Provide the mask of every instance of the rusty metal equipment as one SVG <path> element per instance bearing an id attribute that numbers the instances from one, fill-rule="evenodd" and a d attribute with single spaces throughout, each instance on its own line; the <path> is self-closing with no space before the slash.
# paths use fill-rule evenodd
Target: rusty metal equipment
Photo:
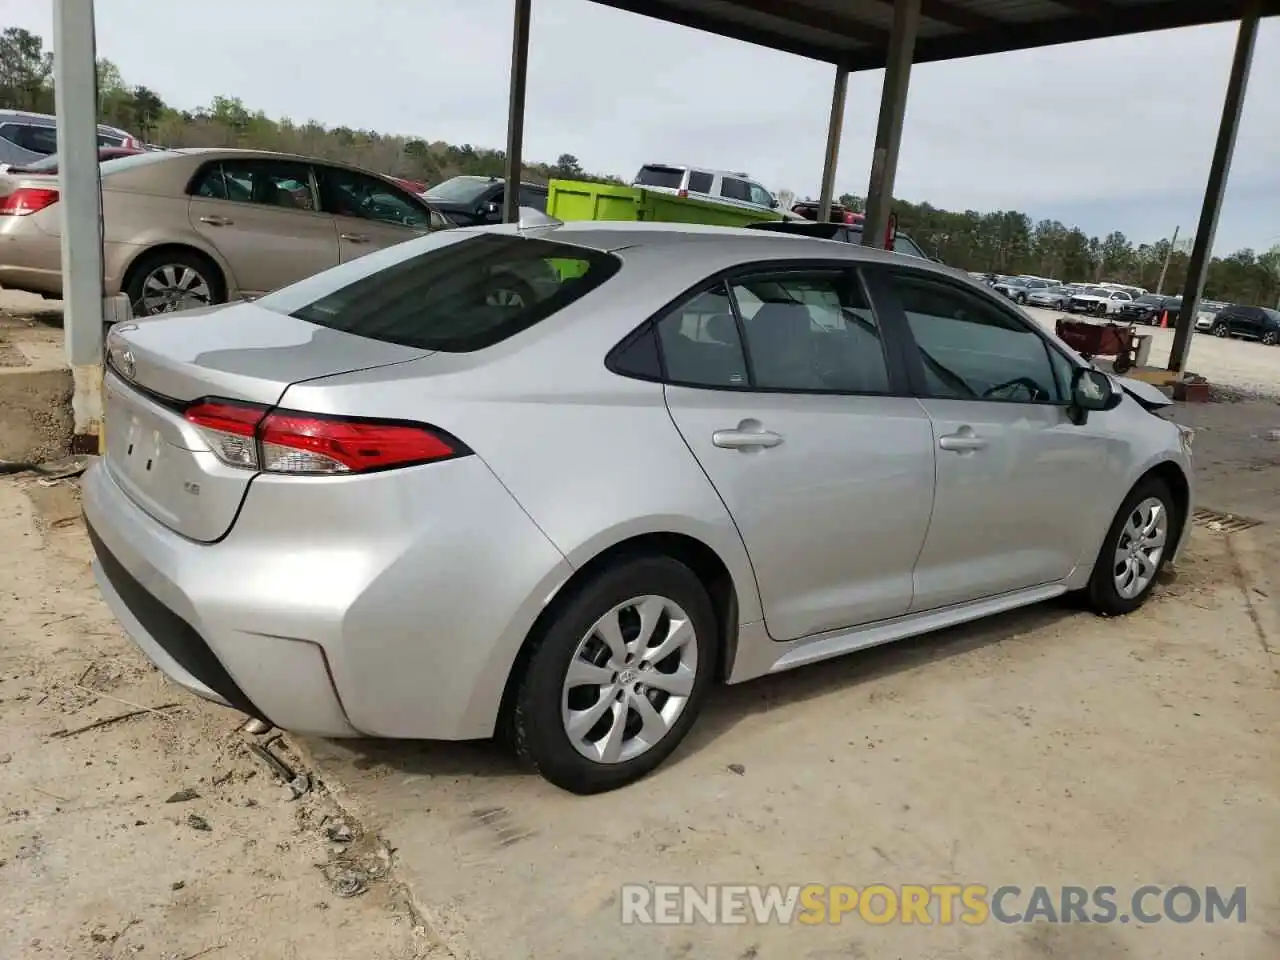
<path id="1" fill-rule="evenodd" d="M 1054 332 L 1061 340 L 1088 360 L 1092 360 L 1095 356 L 1113 356 L 1115 373 L 1123 374 L 1136 364 L 1139 340 L 1136 326 L 1111 322 L 1103 324 L 1082 320 L 1076 320 L 1063 317 L 1057 320 Z"/>

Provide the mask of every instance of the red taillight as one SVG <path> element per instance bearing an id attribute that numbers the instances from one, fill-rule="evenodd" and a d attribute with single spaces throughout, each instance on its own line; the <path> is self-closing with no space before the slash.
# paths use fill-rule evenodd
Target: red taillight
<path id="1" fill-rule="evenodd" d="M 44 209 L 58 201 L 59 193 L 57 189 L 25 187 L 19 187 L 4 197 L 0 197 L 0 215 L 23 216 L 32 214 Z"/>
<path id="2" fill-rule="evenodd" d="M 414 425 L 321 418 L 302 413 L 280 412 L 270 414 L 261 426 L 262 469 L 280 473 L 335 474 L 381 470 L 449 458 L 461 452 L 432 430 Z"/>
<path id="3" fill-rule="evenodd" d="M 208 442 L 212 451 L 220 460 L 228 465 L 256 469 L 259 464 L 256 436 L 257 427 L 266 413 L 266 407 L 215 400 L 199 401 L 185 410 L 185 418 L 197 427 Z"/>
<path id="4" fill-rule="evenodd" d="M 348 419 L 290 411 L 269 412 L 263 406 L 208 399 L 186 409 L 186 419 L 201 430 L 215 455 L 227 465 L 293 475 L 338 475 L 383 470 L 451 458 L 468 452 L 463 445 L 428 427 L 414 424 Z"/>

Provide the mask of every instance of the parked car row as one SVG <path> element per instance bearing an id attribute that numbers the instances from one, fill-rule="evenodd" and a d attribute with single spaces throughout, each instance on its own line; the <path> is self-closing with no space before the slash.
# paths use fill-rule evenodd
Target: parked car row
<path id="1" fill-rule="evenodd" d="M 1265 345 L 1271 346 L 1280 344 L 1280 311 L 1265 307 L 1233 304 L 1223 305 L 1216 312 L 1198 314 L 1196 328 L 1222 338 L 1232 337 L 1256 340 Z"/>
<path id="2" fill-rule="evenodd" d="M 27 166 L 57 152 L 57 135 L 56 118 L 51 115 L 0 108 L 0 173 L 13 166 Z M 106 125 L 98 125 L 98 146 L 136 151 L 146 149 L 141 140 L 126 131 Z"/>
<path id="3" fill-rule="evenodd" d="M 337 163 L 289 155 L 226 149 L 184 149 L 138 153 L 101 163 L 105 293 L 125 292 L 139 316 L 257 296 L 420 234 L 454 225 L 423 199 L 388 178 Z M 62 292 L 58 179 L 53 173 L 0 173 L 0 286 L 59 298 Z"/>

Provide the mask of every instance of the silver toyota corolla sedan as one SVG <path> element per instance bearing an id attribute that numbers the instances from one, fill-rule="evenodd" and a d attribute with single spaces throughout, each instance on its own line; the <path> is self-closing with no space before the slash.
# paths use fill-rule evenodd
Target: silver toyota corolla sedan
<path id="1" fill-rule="evenodd" d="M 718 682 L 735 683 L 1077 591 L 1100 615 L 1126 614 L 1142 604 L 1186 537 L 1191 500 L 1191 433 L 1154 413 L 1162 398 L 1090 367 L 992 290 L 940 264 L 820 240 L 707 226 L 580 223 L 444 231 L 372 254 L 256 300 L 116 326 L 108 338 L 106 458 L 87 475 L 83 492 L 101 589 L 125 628 L 160 669 L 185 688 L 285 728 L 321 735 L 456 739 L 509 735 L 518 753 L 555 784 L 584 794 L 624 785 L 656 767 L 682 741 Z M 519 298 L 492 296 L 512 276 L 526 278 Z"/>

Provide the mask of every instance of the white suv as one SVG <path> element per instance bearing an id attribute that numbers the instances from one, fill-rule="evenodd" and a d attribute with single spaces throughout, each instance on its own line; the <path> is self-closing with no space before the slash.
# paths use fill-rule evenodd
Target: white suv
<path id="1" fill-rule="evenodd" d="M 677 164 L 650 163 L 643 166 L 634 179 L 632 185 L 655 191 L 751 209 L 766 211 L 776 209 L 780 204 L 771 193 L 744 173 L 706 169 Z"/>

